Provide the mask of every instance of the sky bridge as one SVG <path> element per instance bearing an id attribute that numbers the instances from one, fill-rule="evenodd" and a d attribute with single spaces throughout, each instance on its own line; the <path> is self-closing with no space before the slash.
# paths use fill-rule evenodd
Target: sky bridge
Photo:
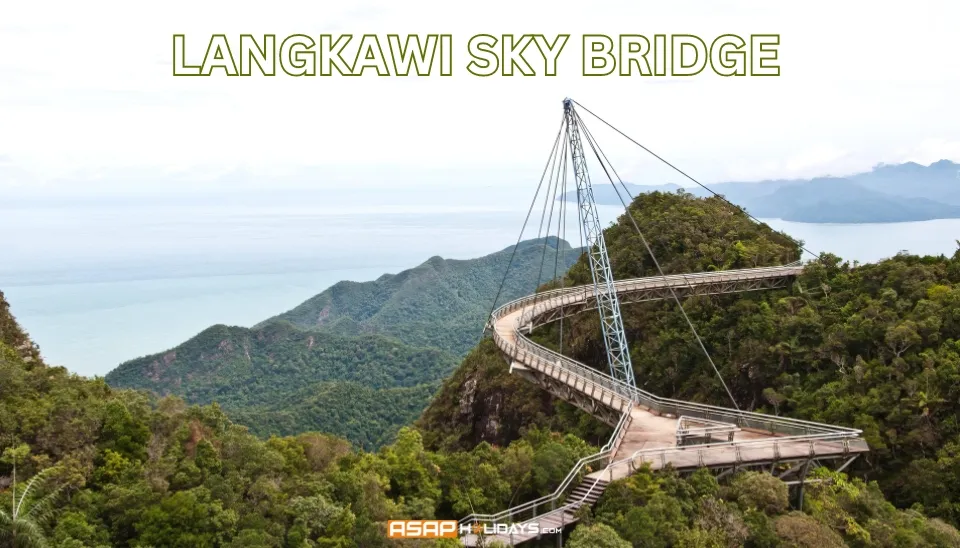
<path id="1" fill-rule="evenodd" d="M 841 471 L 868 448 L 859 430 L 658 397 L 531 341 L 527 336 L 533 327 L 593 308 L 593 287 L 581 286 L 526 296 L 497 308 L 490 321 L 494 341 L 510 363 L 510 370 L 616 428 L 609 444 L 599 453 L 576 467 L 558 493 L 493 515 L 472 515 L 464 520 L 479 523 L 536 522 L 543 528 L 576 522 L 575 511 L 580 505 L 595 503 L 609 482 L 625 477 L 647 463 L 653 470 L 671 466 L 683 472 L 707 466 L 723 476 L 743 469 L 760 469 L 778 474 L 786 481 L 800 482 L 811 467 L 834 462 Z M 800 265 L 634 279 L 615 282 L 616 291 L 630 302 L 663 299 L 665 285 L 682 286 L 683 294 L 696 295 L 738 292 L 783 287 L 803 269 Z M 497 541 L 516 544 L 532 539 L 533 535 L 517 535 Z M 465 546 L 478 546 L 476 537 L 464 537 Z M 687 442 L 684 436 L 692 436 L 694 443 Z"/>
<path id="2" fill-rule="evenodd" d="M 683 473 L 706 467 L 722 477 L 746 469 L 764 470 L 801 489 L 810 469 L 827 464 L 842 471 L 869 448 L 857 429 L 740 410 L 682 305 L 681 298 L 785 288 L 804 270 L 800 261 L 780 266 L 665 275 L 633 216 L 628 216 L 661 275 L 614 281 L 596 210 L 582 142 L 587 141 L 614 188 L 618 188 L 610 172 L 615 173 L 577 113 L 572 100 L 564 101 L 564 118 L 551 157 L 557 177 L 556 194 L 562 172 L 566 187 L 567 155 L 577 186 L 579 220 L 594 283 L 541 292 L 509 302 L 493 310 L 486 327 L 509 364 L 509 370 L 614 427 L 611 437 L 598 453 L 580 460 L 553 493 L 494 514 L 473 514 L 460 521 L 481 530 L 483 524 L 534 523 L 541 529 L 563 527 L 577 521 L 578 508 L 596 503 L 609 483 L 625 477 L 646 465 L 655 470 L 670 467 Z M 732 409 L 661 397 L 637 388 L 619 305 L 665 299 L 675 301 L 732 401 Z M 532 341 L 528 336 L 535 328 L 595 309 L 599 313 L 611 373 L 603 372 Z M 508 545 L 522 544 L 540 536 L 527 532 L 485 537 L 470 535 L 460 537 L 464 546 L 483 546 L 495 540 Z M 556 535 L 558 545 L 562 545 L 562 535 Z M 617 175 L 623 192 L 629 193 Z M 533 531 L 530 526 L 517 531 Z"/>

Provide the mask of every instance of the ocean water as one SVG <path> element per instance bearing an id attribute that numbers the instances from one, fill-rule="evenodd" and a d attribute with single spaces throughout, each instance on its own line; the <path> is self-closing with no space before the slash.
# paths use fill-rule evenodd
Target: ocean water
<path id="1" fill-rule="evenodd" d="M 415 266 L 432 256 L 467 259 L 495 252 L 516 242 L 530 202 L 464 200 L 467 206 L 437 203 L 419 204 L 383 200 L 367 205 L 303 205 L 211 204 L 188 206 L 165 204 L 86 205 L 75 207 L 32 205 L 0 210 L 0 285 L 19 321 L 39 345 L 46 360 L 85 375 L 103 375 L 125 360 L 165 350 L 216 323 L 248 326 L 289 309 L 340 280 L 364 281 Z M 906 250 L 923 254 L 953 253 L 960 234 L 960 219 L 909 223 L 858 225 L 816 225 L 767 220 L 771 225 L 805 241 L 812 251 L 829 250 L 849 260 L 872 261 Z M 611 223 L 620 212 L 619 208 L 600 206 L 601 219 Z M 524 233 L 524 239 L 537 236 L 538 210 Z M 567 239 L 576 246 L 580 239 L 575 222 L 567 226 Z"/>

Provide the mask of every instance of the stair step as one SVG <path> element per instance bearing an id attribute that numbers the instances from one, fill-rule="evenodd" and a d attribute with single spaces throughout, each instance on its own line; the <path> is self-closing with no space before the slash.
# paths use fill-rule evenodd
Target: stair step
<path id="1" fill-rule="evenodd" d="M 591 505 L 595 503 L 599 500 L 599 497 L 589 496 L 591 497 L 571 497 L 565 500 L 565 504 L 586 504 Z"/>
<path id="2" fill-rule="evenodd" d="M 583 505 L 591 506 L 596 503 L 609 483 L 608 481 L 588 478 L 580 484 L 567 496 L 566 500 L 569 510 L 564 512 L 562 516 L 555 514 L 537 519 L 541 528 L 553 528 L 570 525 L 578 520 L 574 514 Z M 527 534 L 517 534 L 512 537 L 515 544 L 532 540 L 537 535 Z M 496 535 L 486 538 L 488 542 L 495 539 L 510 544 L 510 536 Z M 470 538 L 465 537 L 461 540 L 465 546 L 476 546 L 477 539 L 470 535 Z"/>
<path id="3" fill-rule="evenodd" d="M 574 491 L 585 491 L 583 492 L 590 491 L 599 492 L 604 490 L 606 486 L 598 485 L 589 485 L 585 486 L 581 485 L 574 489 Z"/>
<path id="4" fill-rule="evenodd" d="M 592 504 L 596 502 L 600 497 L 573 497 L 566 500 L 566 504 L 581 503 L 585 503 Z"/>
<path id="5" fill-rule="evenodd" d="M 605 490 L 603 486 L 598 485 L 589 487 L 580 486 L 574 489 L 570 494 L 584 494 L 588 493 L 595 494 L 600 494 Z"/>

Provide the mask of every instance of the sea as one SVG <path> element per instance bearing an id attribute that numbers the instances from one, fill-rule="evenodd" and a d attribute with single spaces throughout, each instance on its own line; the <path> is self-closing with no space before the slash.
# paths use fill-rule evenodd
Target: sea
<path id="1" fill-rule="evenodd" d="M 164 203 L 148 200 L 118 204 L 90 202 L 70 206 L 38 203 L 0 208 L 0 286 L 20 323 L 38 344 L 46 361 L 86 376 L 102 376 L 126 360 L 170 349 L 213 324 L 249 326 L 287 310 L 341 280 L 366 281 L 416 266 L 434 256 L 457 259 L 476 258 L 515 245 L 524 226 L 523 240 L 546 234 L 538 224 L 544 213 L 529 208 L 529 200 L 459 200 L 453 195 L 450 199 L 428 201 L 383 199 L 371 204 L 356 200 L 340 203 Z M 960 219 L 888 224 L 810 224 L 764 219 L 768 224 L 803 241 L 813 251 L 827 250 L 848 260 L 875 261 L 905 250 L 919 254 L 953 254 L 960 236 Z M 566 226 L 566 238 L 575 246 L 581 240 L 575 222 L 563 223 L 558 208 L 551 226 Z M 607 225 L 623 212 L 620 207 L 598 206 L 601 220 Z"/>

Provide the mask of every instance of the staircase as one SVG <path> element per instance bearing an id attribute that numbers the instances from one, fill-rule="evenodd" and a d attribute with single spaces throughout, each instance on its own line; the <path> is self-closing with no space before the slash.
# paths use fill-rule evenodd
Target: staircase
<path id="1" fill-rule="evenodd" d="M 490 531 L 491 534 L 469 535 L 460 538 L 464 546 L 472 547 L 487 546 L 495 542 L 499 542 L 508 546 L 514 546 L 538 538 L 543 534 L 553 535 L 562 533 L 564 527 L 578 521 L 577 512 L 581 506 L 593 506 L 604 492 L 609 482 L 602 479 L 587 476 L 566 498 L 565 502 L 561 507 L 528 520 L 514 524 L 513 531 L 504 531 L 500 532 Z"/>
<path id="2" fill-rule="evenodd" d="M 584 505 L 591 506 L 598 500 L 605 490 L 609 482 L 599 478 L 586 477 L 574 490 L 568 497 L 569 504 L 574 512 Z"/>

